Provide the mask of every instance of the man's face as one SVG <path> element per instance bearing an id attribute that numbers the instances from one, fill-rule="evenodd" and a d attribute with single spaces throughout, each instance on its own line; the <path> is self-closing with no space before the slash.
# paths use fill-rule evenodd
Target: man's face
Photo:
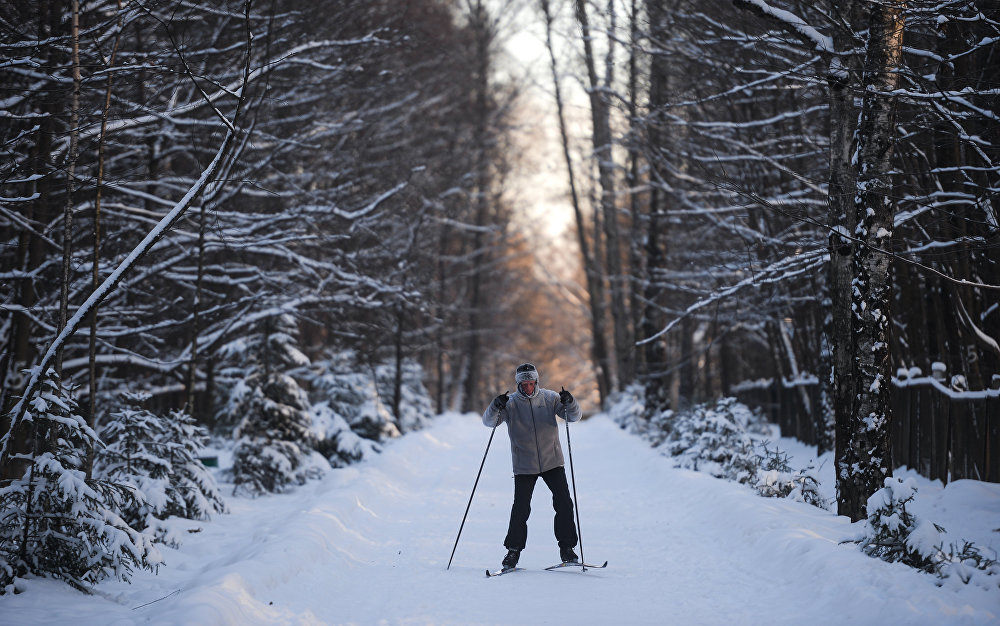
<path id="1" fill-rule="evenodd" d="M 536 385 L 536 381 L 530 380 L 521 382 L 521 386 L 522 390 L 526 395 L 530 395 L 534 392 Z"/>

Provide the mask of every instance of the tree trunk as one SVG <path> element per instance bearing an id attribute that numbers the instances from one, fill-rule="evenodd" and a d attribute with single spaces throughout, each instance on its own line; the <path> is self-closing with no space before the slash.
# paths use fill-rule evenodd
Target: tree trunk
<path id="1" fill-rule="evenodd" d="M 664 307 L 666 303 L 666 287 L 663 282 L 667 269 L 668 196 L 663 189 L 667 172 L 661 161 L 662 155 L 658 149 L 665 141 L 658 112 L 667 102 L 669 90 L 669 71 L 666 58 L 662 54 L 653 56 L 650 62 L 648 144 L 652 149 L 649 155 L 650 188 L 646 245 L 646 268 L 644 288 L 645 304 L 641 328 L 644 337 L 653 337 L 665 327 Z M 644 343 L 645 414 L 650 418 L 671 406 L 671 395 L 666 336 Z M 650 30 L 650 39 L 666 42 L 667 14 L 662 0 L 646 0 Z"/>
<path id="2" fill-rule="evenodd" d="M 396 418 L 397 422 L 401 424 L 401 396 L 404 350 L 404 331 L 405 312 L 402 304 L 397 304 L 396 311 L 396 324 L 394 338 L 394 373 L 392 407 L 392 414 Z"/>
<path id="3" fill-rule="evenodd" d="M 893 141 L 892 115 L 894 101 L 885 95 L 896 88 L 902 52 L 905 1 L 890 0 L 872 8 L 862 87 L 864 95 L 857 134 L 858 181 L 855 203 L 857 226 L 854 232 L 858 240 L 853 254 L 852 326 L 855 338 L 856 367 L 854 385 L 855 401 L 851 428 L 854 471 L 838 478 L 851 486 L 846 490 L 851 499 L 843 504 L 854 521 L 865 518 L 867 498 L 884 485 L 885 478 L 891 476 L 892 464 L 889 434 L 891 425 L 889 340 L 892 287 L 890 279 L 890 258 L 884 251 L 890 247 L 894 208 L 892 201 L 889 173 Z"/>
<path id="4" fill-rule="evenodd" d="M 628 122 L 630 130 L 630 140 L 627 145 L 627 168 L 626 179 L 629 201 L 629 255 L 628 264 L 630 277 L 639 278 L 645 274 L 643 231 L 646 226 L 641 218 L 642 206 L 639 185 L 642 162 L 639 137 L 641 133 L 639 122 L 639 71 L 638 57 L 640 53 L 639 35 L 639 0 L 630 0 L 629 17 L 628 78 Z M 635 348 L 637 333 L 641 333 L 645 308 L 641 297 L 642 291 L 638 285 L 630 285 L 628 306 L 631 316 L 629 327 L 632 331 L 628 339 L 633 356 L 626 382 L 635 379 L 636 375 L 648 371 L 644 361 L 644 350 Z"/>
<path id="5" fill-rule="evenodd" d="M 73 193 L 75 170 L 77 160 L 79 132 L 78 133 L 81 79 L 79 49 L 79 0 L 71 0 L 71 58 L 72 88 L 70 106 L 69 139 L 70 139 L 66 170 L 66 195 L 63 214 L 63 240 L 62 283 L 60 287 L 60 302 L 58 330 L 62 330 L 66 325 L 68 317 L 68 296 L 70 289 L 72 258 L 72 243 Z M 58 377 L 62 380 L 62 370 L 63 352 L 60 347 L 55 359 L 55 367 Z"/>
<path id="6" fill-rule="evenodd" d="M 845 504 L 856 499 L 850 492 L 853 484 L 845 480 L 852 470 L 851 421 L 853 404 L 854 348 L 851 325 L 851 281 L 853 277 L 853 242 L 848 236 L 855 221 L 854 195 L 856 191 L 855 172 L 851 163 L 853 138 L 856 121 L 853 100 L 858 70 L 852 56 L 845 56 L 846 62 L 837 56 L 831 62 L 827 77 L 830 93 L 830 172 L 828 198 L 828 219 L 832 230 L 829 237 L 830 264 L 828 270 L 829 311 L 824 321 L 824 333 L 828 339 L 830 356 L 824 364 L 827 368 L 821 383 L 824 387 L 824 425 L 832 418 L 828 413 L 832 408 L 833 434 L 837 472 L 838 512 L 842 515 L 850 515 Z M 832 0 L 831 12 L 848 28 L 835 28 L 833 35 L 835 52 L 845 53 L 854 47 L 854 32 L 861 21 L 857 14 L 859 8 L 856 0 Z"/>
<path id="7" fill-rule="evenodd" d="M 485 239 L 483 232 L 488 216 L 488 163 L 486 141 L 486 127 L 488 123 L 487 99 L 489 74 L 489 59 L 486 9 L 480 1 L 470 7 L 470 17 L 476 37 L 476 82 L 474 87 L 477 122 L 475 143 L 476 161 L 475 233 L 473 239 L 473 264 L 470 288 L 469 337 L 466 349 L 466 364 L 462 398 L 462 408 L 467 411 L 474 410 L 479 400 L 478 393 L 481 370 L 481 345 L 480 334 L 483 324 L 482 310 L 483 305 L 482 288 L 483 272 L 489 261 L 484 251 Z"/>
<path id="8" fill-rule="evenodd" d="M 597 75 L 589 21 L 584 0 L 576 0 L 576 16 L 581 28 L 584 48 L 584 56 L 588 77 L 588 91 L 591 113 L 594 153 L 597 165 L 600 188 L 600 203 L 606 249 L 606 260 L 605 265 L 609 280 L 613 337 L 614 371 L 610 372 L 609 381 L 613 390 L 620 386 L 619 379 L 628 368 L 626 364 L 631 347 L 626 337 L 629 319 L 626 311 L 624 289 L 618 215 L 615 197 L 613 150 L 610 122 L 610 107 L 606 96 L 607 86 L 600 83 Z M 613 42 L 609 41 L 608 55 L 612 54 Z"/>
<path id="9" fill-rule="evenodd" d="M 571 158 L 569 137 L 565 120 L 564 107 L 557 64 L 552 39 L 552 18 L 549 0 L 540 0 L 546 25 L 546 44 L 549 53 L 563 154 L 566 163 L 571 199 L 575 217 L 577 234 L 586 278 L 592 331 L 592 358 L 595 364 L 600 403 L 603 406 L 611 390 L 609 358 L 604 332 L 604 288 L 587 237 L 584 216 L 580 205 Z"/>
<path id="10" fill-rule="evenodd" d="M 108 61 L 108 72 L 101 118 L 101 128 L 98 140 L 98 159 L 92 235 L 93 239 L 92 281 L 91 290 L 96 291 L 100 283 L 101 237 L 101 207 L 103 188 L 107 127 L 110 109 L 113 79 L 113 69 L 121 38 L 122 27 L 121 0 L 118 0 L 119 15 L 115 38 Z M 89 426 L 96 431 L 97 413 L 97 382 L 96 349 L 98 318 L 98 307 L 95 306 L 90 318 L 90 326 L 88 354 L 89 406 Z M 88 479 L 92 478 L 93 452 L 88 458 L 86 471 Z"/>
<path id="11" fill-rule="evenodd" d="M 437 341 L 435 365 L 436 376 L 436 409 L 438 413 L 445 412 L 445 383 L 446 378 L 445 365 L 445 355 L 447 348 L 445 344 L 446 310 L 445 304 L 447 296 L 447 267 L 444 254 L 440 254 L 437 260 L 437 279 L 438 295 L 436 304 L 437 318 Z M 450 229 L 446 224 L 440 233 L 438 246 L 441 251 L 447 250 L 447 243 L 449 239 Z M 453 369 L 455 360 L 451 360 Z"/>
<path id="12" fill-rule="evenodd" d="M 197 419 L 200 417 L 195 414 L 196 398 L 195 391 L 197 380 L 198 354 L 198 343 L 201 323 L 200 314 L 204 278 L 205 256 L 205 222 L 206 202 L 202 202 L 199 211 L 198 232 L 197 267 L 196 273 L 195 290 L 192 306 L 192 320 L 189 344 L 189 351 L 190 355 L 186 379 L 186 405 L 188 413 Z"/>

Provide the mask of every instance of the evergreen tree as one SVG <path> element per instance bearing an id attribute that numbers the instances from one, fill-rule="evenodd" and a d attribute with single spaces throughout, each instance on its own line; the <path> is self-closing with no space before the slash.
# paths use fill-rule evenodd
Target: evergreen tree
<path id="1" fill-rule="evenodd" d="M 30 451 L 21 458 L 26 462 L 20 476 L 0 486 L 0 593 L 11 590 L 14 579 L 28 575 L 47 576 L 63 580 L 80 589 L 111 576 L 127 581 L 134 568 L 154 569 L 162 560 L 150 536 L 135 529 L 118 512 L 136 507 L 144 499 L 134 486 L 101 479 L 88 479 L 84 469 L 89 452 L 99 444 L 97 436 L 81 416 L 71 389 L 63 386 L 54 370 L 49 370 L 22 423 Z"/>
<path id="2" fill-rule="evenodd" d="M 226 351 L 232 359 L 234 367 L 247 373 L 234 387 L 225 412 L 224 420 L 230 423 L 239 419 L 234 435 L 237 440 L 234 452 L 234 492 L 256 496 L 268 492 L 280 492 L 295 484 L 303 484 L 308 478 L 320 476 L 329 466 L 314 455 L 315 438 L 311 430 L 310 405 L 306 393 L 287 372 L 310 362 L 297 348 L 298 328 L 294 318 L 284 313 L 266 317 L 259 323 L 257 332 L 243 340 L 229 344 Z"/>
<path id="3" fill-rule="evenodd" d="M 381 447 L 378 442 L 362 437 L 353 431 L 344 416 L 331 407 L 329 401 L 322 401 L 312 406 L 312 429 L 316 439 L 316 450 L 334 467 L 343 467 L 362 460 L 381 451 Z"/>
<path id="4" fill-rule="evenodd" d="M 358 362 L 357 354 L 352 351 L 341 351 L 310 368 L 308 383 L 315 403 L 311 408 L 313 420 L 312 429 L 317 439 L 316 448 L 335 468 L 351 464 L 381 450 L 381 443 L 406 432 L 423 428 L 433 416 L 431 399 L 423 381 L 423 369 L 418 362 L 408 359 L 397 362 L 389 360 L 374 366 L 361 366 Z M 389 401 L 396 393 L 398 384 L 399 406 L 398 415 L 394 416 L 389 407 Z"/>
<path id="5" fill-rule="evenodd" d="M 734 456 L 752 449 L 752 441 L 749 430 L 754 418 L 748 409 L 731 398 L 722 398 L 714 406 L 706 403 L 677 414 L 671 426 L 671 431 L 664 443 L 667 452 L 676 458 L 678 466 L 710 473 L 715 476 L 735 478 L 740 469 L 734 466 Z"/>
<path id="6" fill-rule="evenodd" d="M 222 513 L 228 512 L 215 480 L 197 455 L 208 443 L 208 430 L 196 423 L 193 416 L 183 411 L 172 409 L 165 420 L 171 465 L 172 469 L 171 482 L 172 495 L 165 513 L 191 519 L 209 519 L 211 512 Z"/>
<path id="7" fill-rule="evenodd" d="M 918 495 L 916 481 L 912 478 L 886 477 L 882 488 L 875 492 L 866 502 L 867 517 L 863 533 L 856 541 L 867 555 L 891 562 L 901 562 L 909 566 L 937 576 L 939 586 L 946 579 L 952 578 L 964 584 L 974 583 L 985 589 L 993 590 L 1000 587 L 1000 565 L 993 554 L 968 541 L 962 541 L 960 546 L 953 544 L 944 549 L 944 528 L 932 522 L 920 519 L 908 508 Z"/>
<path id="8" fill-rule="evenodd" d="M 155 529 L 156 513 L 165 510 L 168 497 L 170 467 L 169 462 L 158 453 L 155 442 L 163 437 L 163 426 L 159 417 L 140 406 L 150 397 L 144 394 L 127 393 L 124 398 L 129 405 L 111 414 L 110 418 L 100 431 L 101 440 L 105 443 L 105 447 L 99 451 L 95 460 L 95 474 L 106 479 L 128 485 L 133 491 L 141 496 L 125 504 L 120 510 L 122 516 L 132 527 L 144 529 Z"/>
<path id="9" fill-rule="evenodd" d="M 97 470 L 107 479 L 130 485 L 145 496 L 136 506 L 122 513 L 132 526 L 143 528 L 156 528 L 156 519 L 165 519 L 172 515 L 192 519 L 207 519 L 212 512 L 224 512 L 226 508 L 214 479 L 198 458 L 198 452 L 207 442 L 207 431 L 194 423 L 193 418 L 184 412 L 173 410 L 165 417 L 157 415 L 142 406 L 150 396 L 143 393 L 125 393 L 126 406 L 113 413 L 100 432 L 106 447 L 97 457 Z"/>
<path id="10" fill-rule="evenodd" d="M 265 383 L 259 386 L 254 380 L 240 403 L 246 415 L 235 431 L 237 441 L 234 452 L 234 492 L 255 496 L 270 492 L 282 492 L 290 486 L 303 484 L 307 479 L 321 476 L 329 465 L 317 462 L 318 454 L 314 456 L 308 400 L 305 393 L 291 376 L 272 373 Z"/>
<path id="11" fill-rule="evenodd" d="M 311 380 L 314 396 L 327 403 L 332 411 L 343 418 L 352 431 L 363 438 L 376 442 L 383 442 L 388 439 L 399 436 L 404 429 L 390 411 L 384 398 L 391 397 L 392 376 L 386 369 L 379 373 L 379 367 L 373 368 L 360 363 L 357 354 L 352 351 L 343 351 L 335 354 L 321 364 L 321 372 Z M 419 415 L 412 415 L 413 427 L 421 421 Z M 412 385 L 412 378 L 405 377 Z M 407 402 L 401 402 L 401 407 Z"/>
<path id="12" fill-rule="evenodd" d="M 415 360 L 408 359 L 401 362 L 399 387 L 400 395 L 399 406 L 395 421 L 400 432 L 404 433 L 424 428 L 433 416 L 433 412 L 429 395 L 423 383 L 423 369 Z M 376 367 L 376 386 L 380 398 L 392 398 L 396 375 L 394 365 L 382 363 Z"/>

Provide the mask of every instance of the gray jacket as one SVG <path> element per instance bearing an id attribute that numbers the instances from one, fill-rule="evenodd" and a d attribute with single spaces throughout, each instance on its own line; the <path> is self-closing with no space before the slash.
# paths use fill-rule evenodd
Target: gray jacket
<path id="1" fill-rule="evenodd" d="M 491 402 L 482 416 L 483 425 L 493 427 L 499 423 L 507 423 L 510 441 L 514 474 L 539 474 L 554 468 L 564 465 L 556 415 L 570 422 L 580 421 L 582 412 L 575 398 L 567 406 L 561 403 L 559 393 L 548 389 L 539 389 L 534 398 L 528 398 L 518 391 L 510 395 L 507 405 L 502 411 L 498 411 Z"/>

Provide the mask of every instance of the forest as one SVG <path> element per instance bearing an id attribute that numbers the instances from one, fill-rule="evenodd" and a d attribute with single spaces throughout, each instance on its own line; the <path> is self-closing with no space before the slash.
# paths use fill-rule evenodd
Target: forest
<path id="1" fill-rule="evenodd" d="M 518 0 L 348 0 L 318 5 L 299 0 L 190 2 L 174 0 L 41 1 L 0 5 L 0 229 L 0 587 L 28 572 L 47 572 L 80 587 L 150 564 L 158 518 L 206 516 L 225 509 L 196 452 L 212 436 L 235 442 L 235 484 L 248 495 L 282 491 L 331 466 L 347 464 L 444 410 L 480 411 L 525 359 L 539 364 L 545 380 L 566 380 L 596 411 L 627 390 L 641 390 L 647 419 L 777 381 L 798 392 L 797 406 L 820 450 L 836 450 L 838 512 L 855 520 L 892 471 L 893 388 L 928 377 L 952 395 L 978 394 L 989 401 L 974 428 L 988 455 L 1000 453 L 1000 6 L 985 0 L 824 0 Z M 560 241 L 542 241 L 513 199 L 526 148 L 517 137 L 529 83 L 501 70 L 504 40 L 527 22 L 545 49 L 544 85 L 570 227 Z M 546 272 L 556 248 L 574 250 L 577 268 L 565 277 Z"/>

